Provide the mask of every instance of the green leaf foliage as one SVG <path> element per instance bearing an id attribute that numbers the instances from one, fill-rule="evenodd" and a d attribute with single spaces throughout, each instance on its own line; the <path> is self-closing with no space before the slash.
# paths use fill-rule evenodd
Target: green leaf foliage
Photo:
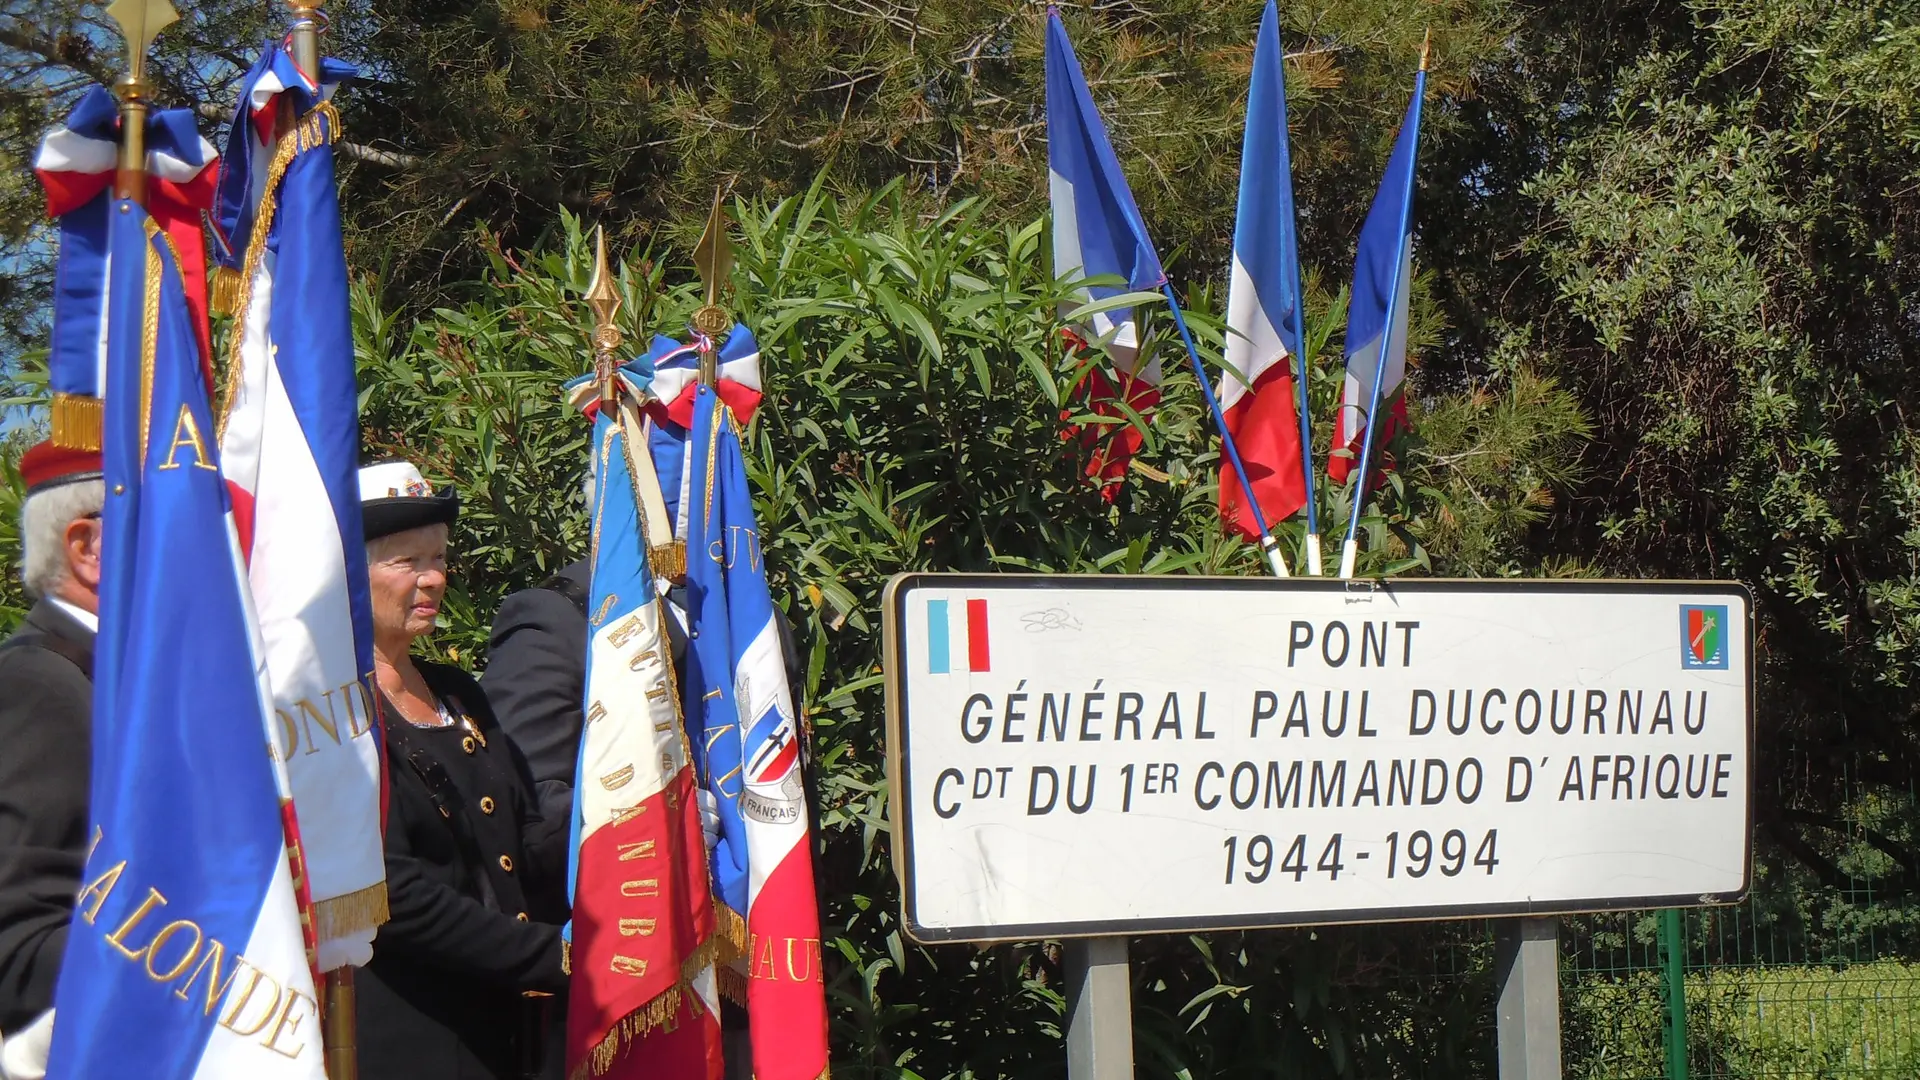
<path id="1" fill-rule="evenodd" d="M 900 570 L 1030 570 L 1115 573 L 1264 573 L 1257 550 L 1218 528 L 1216 444 L 1170 326 L 1141 301 L 1169 374 L 1137 468 L 1110 503 L 1085 480 L 1083 449 L 1062 437 L 1063 417 L 1088 421 L 1076 389 L 1085 372 L 1057 343 L 1064 289 L 1045 272 L 1040 222 L 1005 224 L 990 204 L 961 202 L 928 219 L 894 187 L 863 198 L 833 198 L 818 187 L 780 202 L 740 201 L 731 304 L 760 340 L 767 395 L 745 441 L 773 590 L 797 629 L 822 808 L 821 870 L 838 1075 L 888 1077 L 1057 1076 L 1061 1064 L 1062 960 L 1057 944 L 924 948 L 902 938 L 887 816 L 878 601 L 885 580 Z M 494 248 L 488 275 L 460 305 L 440 308 L 404 330 L 366 282 L 354 292 L 369 454 L 407 453 L 463 494 L 453 593 L 441 647 L 478 667 L 493 604 L 504 591 L 533 583 L 582 549 L 586 422 L 562 407 L 559 384 L 588 368 L 588 246 L 578 219 L 566 217 L 552 244 L 527 253 Z M 1142 1071 L 1147 1075 L 1236 1076 L 1287 1061 L 1287 1076 L 1426 1075 L 1484 1058 L 1482 984 L 1437 1002 L 1417 979 L 1434 974 L 1435 941 L 1489 948 L 1478 928 L 1440 927 L 1385 931 L 1223 935 L 1141 941 L 1135 949 Z M 1420 438 L 1394 447 L 1402 468 L 1367 511 L 1365 569 L 1513 573 L 1525 564 L 1522 539 L 1573 474 L 1580 413 L 1552 384 L 1516 367 L 1508 383 L 1424 402 Z M 631 344 L 661 332 L 680 336 L 699 297 L 680 250 L 654 250 L 621 263 L 622 329 Z M 1338 348 L 1322 348 L 1344 316 L 1344 297 L 1316 290 L 1310 328 L 1317 413 L 1330 416 L 1339 376 Z M 1187 296 L 1192 324 L 1211 365 L 1221 344 L 1217 295 L 1203 288 Z M 1328 528 L 1345 523 L 1343 493 L 1323 491 Z M 1285 534 L 1297 559 L 1301 526 Z"/>

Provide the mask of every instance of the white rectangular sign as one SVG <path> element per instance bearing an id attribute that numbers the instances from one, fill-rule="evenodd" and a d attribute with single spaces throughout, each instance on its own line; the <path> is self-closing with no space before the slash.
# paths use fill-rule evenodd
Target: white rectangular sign
<path id="1" fill-rule="evenodd" d="M 885 594 L 885 626 L 893 848 L 909 933 L 921 942 L 968 941 L 1705 904 L 1737 900 L 1748 889 L 1750 857 L 1751 600 L 1740 584 L 1553 580 L 1410 580 L 1375 583 L 1304 579 L 926 575 L 896 576 Z"/>

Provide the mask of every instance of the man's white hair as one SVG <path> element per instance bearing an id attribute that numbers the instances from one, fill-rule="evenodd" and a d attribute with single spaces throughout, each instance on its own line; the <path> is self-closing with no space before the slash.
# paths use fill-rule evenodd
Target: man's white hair
<path id="1" fill-rule="evenodd" d="M 69 571 L 66 548 L 66 530 L 74 520 L 102 512 L 105 499 L 105 484 L 101 479 L 64 484 L 31 495 L 23 502 L 20 518 L 22 553 L 21 575 L 24 588 L 29 596 L 37 600 L 52 593 L 67 578 Z"/>

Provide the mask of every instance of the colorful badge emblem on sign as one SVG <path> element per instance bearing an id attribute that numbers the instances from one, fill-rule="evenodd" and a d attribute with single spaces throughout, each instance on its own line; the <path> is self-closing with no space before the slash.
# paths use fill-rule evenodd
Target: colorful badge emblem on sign
<path id="1" fill-rule="evenodd" d="M 987 600 L 969 598 L 958 612 L 946 599 L 933 599 L 927 603 L 928 631 L 928 670 L 930 674 L 948 674 L 958 658 L 951 654 L 953 638 L 964 640 L 966 671 L 985 672 L 991 670 L 987 624 Z"/>
<path id="2" fill-rule="evenodd" d="M 1727 606 L 1707 606 L 1683 605 L 1680 609 L 1681 633 L 1681 665 L 1684 670 L 1726 670 L 1729 665 L 1727 648 L 1728 610 Z"/>

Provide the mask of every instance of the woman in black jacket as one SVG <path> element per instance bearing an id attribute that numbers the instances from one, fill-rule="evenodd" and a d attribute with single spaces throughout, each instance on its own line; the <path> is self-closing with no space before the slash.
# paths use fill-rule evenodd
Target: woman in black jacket
<path id="1" fill-rule="evenodd" d="M 514 1080 L 539 1071 L 542 1001 L 565 990 L 558 922 L 564 917 L 566 821 L 543 821 L 537 809 L 525 760 L 500 728 L 476 681 L 456 668 L 411 657 L 411 645 L 433 631 L 446 585 L 447 534 L 459 508 L 453 491 L 435 496 L 412 464 L 395 462 L 362 469 L 360 477 L 375 638 L 375 669 L 387 735 L 389 789 L 385 843 L 390 920 L 377 933 L 372 960 L 357 983 L 358 1053 L 360 1080 Z"/>

